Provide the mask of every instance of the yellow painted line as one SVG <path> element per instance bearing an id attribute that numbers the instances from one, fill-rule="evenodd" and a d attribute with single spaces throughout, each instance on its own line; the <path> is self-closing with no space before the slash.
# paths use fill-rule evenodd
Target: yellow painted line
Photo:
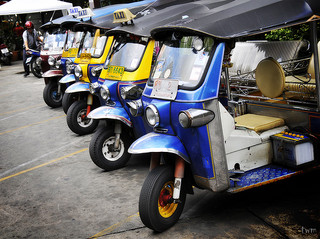
<path id="1" fill-rule="evenodd" d="M 7 134 L 5 133 L 10 133 L 15 131 L 29 127 L 43 123 L 56 119 L 63 117 L 65 117 L 65 115 L 62 115 L 55 117 L 45 120 L 37 122 L 27 125 L 23 126 L 13 129 L 2 132 L 0 132 L 0 135 Z"/>
<path id="2" fill-rule="evenodd" d="M 11 111 L 0 113 L 0 117 L 2 115 L 13 113 L 14 113 L 30 109 L 43 105 L 44 104 L 38 104 L 36 105 L 35 105 L 28 107 L 18 109 Z"/>
<path id="3" fill-rule="evenodd" d="M 93 236 L 89 237 L 89 239 L 96 238 L 106 235 L 109 233 L 110 233 L 114 230 L 118 228 L 123 224 L 132 220 L 132 218 L 139 216 L 139 213 L 135 213 L 137 214 L 132 215 L 121 221 L 105 229 L 98 233 Z"/>
<path id="4" fill-rule="evenodd" d="M 25 170 L 19 172 L 15 174 L 10 175 L 6 177 L 1 178 L 0 181 L 1 182 L 8 179 L 15 177 L 20 175 L 34 170 L 45 166 L 61 160 L 72 156 L 77 154 L 88 150 L 88 148 L 85 148 L 80 150 L 69 154 L 56 159 L 54 159 L 50 161 L 39 165 Z"/>

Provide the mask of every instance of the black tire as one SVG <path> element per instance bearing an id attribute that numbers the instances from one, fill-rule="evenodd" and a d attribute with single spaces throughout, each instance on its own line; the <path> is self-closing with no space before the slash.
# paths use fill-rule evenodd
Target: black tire
<path id="1" fill-rule="evenodd" d="M 157 167 L 150 172 L 145 180 L 141 190 L 139 201 L 139 211 L 140 217 L 143 223 L 149 228 L 155 231 L 160 232 L 164 231 L 174 225 L 178 221 L 181 214 L 182 213 L 186 198 L 186 192 L 184 183 L 182 181 L 182 187 L 180 193 L 179 204 L 169 203 L 163 206 L 160 206 L 160 202 L 166 202 L 159 197 L 164 194 L 160 192 L 165 192 L 168 196 L 168 192 L 172 197 L 173 190 L 174 178 L 174 173 L 173 166 L 166 165 L 162 165 Z M 162 209 L 162 213 L 161 215 L 159 209 Z M 171 185 L 165 188 L 166 184 Z M 165 212 L 168 213 L 165 218 Z"/>
<path id="2" fill-rule="evenodd" d="M 109 171 L 118 169 L 124 167 L 130 158 L 131 154 L 128 153 L 128 149 L 132 141 L 126 132 L 122 132 L 120 136 L 120 143 L 119 147 L 120 153 L 118 150 L 114 150 L 112 147 L 115 139 L 115 135 L 113 129 L 102 128 L 95 132 L 90 142 L 89 151 L 92 161 L 99 167 L 105 170 Z"/>
<path id="3" fill-rule="evenodd" d="M 39 67 L 36 63 L 36 59 L 38 58 L 34 57 L 33 57 L 30 63 L 31 67 L 31 71 L 34 75 L 35 76 L 39 78 L 42 78 L 42 69 L 40 65 Z"/>
<path id="4" fill-rule="evenodd" d="M 63 95 L 62 100 L 62 105 L 63 111 L 64 111 L 66 115 L 67 113 L 67 112 L 70 107 L 77 99 L 77 94 L 71 93 L 66 93 L 66 91 Z"/>
<path id="5" fill-rule="evenodd" d="M 48 84 L 47 83 L 43 91 L 43 98 L 46 104 L 51 107 L 54 108 L 60 107 L 62 104 L 62 91 L 59 95 L 58 92 L 58 84 L 56 81 L 52 80 L 50 80 Z"/>
<path id="6" fill-rule="evenodd" d="M 87 111 L 87 105 L 85 101 L 81 100 L 79 101 L 75 101 L 69 108 L 67 112 L 67 123 L 70 129 L 75 133 L 79 135 L 83 135 L 92 133 L 97 127 L 99 122 L 99 121 L 94 119 L 90 119 L 85 116 Z"/>

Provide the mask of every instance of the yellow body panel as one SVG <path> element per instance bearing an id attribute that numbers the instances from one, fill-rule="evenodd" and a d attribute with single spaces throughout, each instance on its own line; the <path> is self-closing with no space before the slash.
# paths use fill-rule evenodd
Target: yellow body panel
<path id="1" fill-rule="evenodd" d="M 80 65 L 82 69 L 83 75 L 80 79 L 80 81 L 89 82 L 90 82 L 89 78 L 88 77 L 88 65 L 95 64 L 102 64 L 104 63 L 106 59 L 113 42 L 114 37 L 112 36 L 108 36 L 108 38 L 102 55 L 98 58 L 91 57 L 91 54 L 89 53 L 83 53 L 79 56 L 81 57 L 76 57 L 74 62 L 79 65 Z M 100 29 L 97 29 L 96 34 L 95 32 L 95 37 L 94 41 L 93 46 L 95 46 L 97 39 L 100 35 Z"/>
<path id="2" fill-rule="evenodd" d="M 155 41 L 154 40 L 150 40 L 148 44 L 140 64 L 139 66 L 136 70 L 132 72 L 124 71 L 124 72 L 121 78 L 121 81 L 138 81 L 144 79 L 148 79 L 150 74 L 152 61 Z M 108 71 L 107 69 L 103 69 L 100 75 L 100 78 L 104 79 L 108 79 Z M 114 80 L 112 79 L 110 79 L 110 80 Z"/>

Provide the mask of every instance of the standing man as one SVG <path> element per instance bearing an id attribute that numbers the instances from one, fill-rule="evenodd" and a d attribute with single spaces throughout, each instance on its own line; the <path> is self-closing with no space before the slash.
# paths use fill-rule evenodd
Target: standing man
<path id="1" fill-rule="evenodd" d="M 26 30 L 24 31 L 22 35 L 23 41 L 23 60 L 24 70 L 25 72 L 24 77 L 26 77 L 30 74 L 30 70 L 28 64 L 27 66 L 26 62 L 28 56 L 27 51 L 30 49 L 36 50 L 37 48 L 37 40 L 42 41 L 39 37 L 36 30 L 35 31 L 34 26 L 32 22 L 31 21 L 27 21 L 25 24 L 25 26 Z"/>

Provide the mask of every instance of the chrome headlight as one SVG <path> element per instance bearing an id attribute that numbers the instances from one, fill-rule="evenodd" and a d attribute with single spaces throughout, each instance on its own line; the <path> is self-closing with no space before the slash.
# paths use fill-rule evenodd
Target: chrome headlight
<path id="1" fill-rule="evenodd" d="M 55 66 L 58 70 L 60 68 L 61 64 L 61 60 L 57 60 L 55 64 Z"/>
<path id="2" fill-rule="evenodd" d="M 100 86 L 98 82 L 93 82 L 95 83 L 90 83 L 89 88 L 89 90 L 91 94 L 95 94 L 98 90 L 98 89 Z"/>
<path id="3" fill-rule="evenodd" d="M 100 96 L 103 98 L 101 99 L 107 100 L 110 96 L 110 92 L 107 86 L 103 85 L 102 86 L 100 90 Z"/>
<path id="4" fill-rule="evenodd" d="M 215 116 L 214 112 L 208 110 L 200 109 L 188 109 L 190 110 L 185 110 L 180 112 L 179 115 L 179 119 L 180 125 L 184 128 L 195 127 L 199 127 L 207 124 L 215 118 Z"/>
<path id="5" fill-rule="evenodd" d="M 82 69 L 80 65 L 77 65 L 74 70 L 74 72 L 75 76 L 79 78 L 83 76 Z"/>
<path id="6" fill-rule="evenodd" d="M 37 66 L 41 66 L 42 60 L 41 56 L 40 58 L 39 56 L 36 60 L 36 64 Z"/>
<path id="7" fill-rule="evenodd" d="M 147 121 L 149 125 L 153 127 L 157 125 L 158 124 L 159 124 L 160 119 L 158 110 L 157 109 L 154 105 L 149 105 L 148 107 L 147 105 L 145 112 Z"/>
<path id="8" fill-rule="evenodd" d="M 94 67 L 91 71 L 92 75 L 95 77 L 101 76 L 100 75 L 100 74 L 102 70 L 103 67 L 101 66 L 96 66 L 98 67 Z"/>
<path id="9" fill-rule="evenodd" d="M 142 88 L 136 85 L 129 85 L 131 86 L 126 86 L 121 88 L 120 93 L 121 97 L 125 100 L 126 99 L 136 100 L 140 98 L 142 94 L 143 90 Z"/>
<path id="10" fill-rule="evenodd" d="M 74 70 L 74 65 L 72 60 L 68 59 L 66 61 L 66 70 L 67 74 L 72 74 Z"/>
<path id="11" fill-rule="evenodd" d="M 52 56 L 49 56 L 48 60 L 48 64 L 51 66 L 54 66 L 55 64 L 56 59 Z"/>
<path id="12" fill-rule="evenodd" d="M 141 99 L 138 100 L 127 102 L 127 104 L 130 108 L 130 112 L 134 117 L 139 116 L 141 116 L 143 111 L 143 108 Z"/>

